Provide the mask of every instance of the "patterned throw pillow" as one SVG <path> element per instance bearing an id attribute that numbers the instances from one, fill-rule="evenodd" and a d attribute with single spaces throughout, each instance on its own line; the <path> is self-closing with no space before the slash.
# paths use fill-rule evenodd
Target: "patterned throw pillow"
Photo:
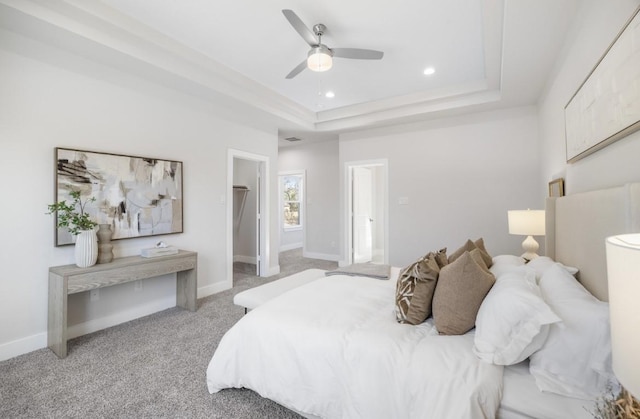
<path id="1" fill-rule="evenodd" d="M 436 285 L 440 269 L 437 261 L 437 254 L 432 252 L 403 270 L 398 277 L 396 291 L 396 317 L 398 322 L 416 325 L 425 321 L 431 314 L 432 298 Z"/>

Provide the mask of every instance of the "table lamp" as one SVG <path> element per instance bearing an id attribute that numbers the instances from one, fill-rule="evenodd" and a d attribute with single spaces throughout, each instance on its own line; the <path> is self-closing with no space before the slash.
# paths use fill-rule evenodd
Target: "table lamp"
<path id="1" fill-rule="evenodd" d="M 640 305 L 638 301 L 640 297 L 640 234 L 625 234 L 606 238 L 606 252 L 609 298 L 613 371 L 621 384 L 635 399 L 640 399 L 640 370 L 638 362 L 640 351 Z"/>
<path id="2" fill-rule="evenodd" d="M 513 235 L 524 235 L 528 237 L 523 241 L 522 246 L 525 252 L 520 256 L 527 260 L 531 260 L 539 256 L 536 252 L 540 246 L 532 236 L 536 235 L 541 236 L 545 235 L 545 210 L 527 210 L 512 210 L 508 211 L 508 221 L 509 233 Z"/>

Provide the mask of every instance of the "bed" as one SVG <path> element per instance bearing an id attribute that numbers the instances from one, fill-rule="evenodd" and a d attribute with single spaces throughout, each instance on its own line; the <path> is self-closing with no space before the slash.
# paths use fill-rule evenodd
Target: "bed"
<path id="1" fill-rule="evenodd" d="M 596 397 L 616 383 L 610 368 L 610 353 L 604 239 L 609 235 L 639 231 L 640 185 L 630 185 L 547 200 L 547 255 L 525 265 L 517 256 L 499 255 L 491 258 L 489 270 L 496 280 L 480 304 L 474 328 L 462 334 L 441 336 L 440 314 L 416 324 L 399 323 L 397 303 L 399 268 L 392 268 L 388 280 L 349 275 L 322 276 L 274 297 L 253 309 L 225 334 L 207 368 L 207 384 L 210 394 L 228 388 L 248 388 L 308 418 L 529 418 L 591 418 Z M 459 256 L 470 266 L 470 250 Z M 443 310 L 434 297 L 432 310 Z M 501 343 L 508 328 L 508 344 Z"/>

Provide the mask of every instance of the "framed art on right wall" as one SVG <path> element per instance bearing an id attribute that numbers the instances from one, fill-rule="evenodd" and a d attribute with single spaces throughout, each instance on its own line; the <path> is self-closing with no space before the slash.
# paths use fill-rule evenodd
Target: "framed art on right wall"
<path id="1" fill-rule="evenodd" d="M 567 104 L 565 110 L 566 159 L 570 163 L 577 161 L 630 134 L 640 128 L 640 55 L 640 6 L 629 20 Z"/>

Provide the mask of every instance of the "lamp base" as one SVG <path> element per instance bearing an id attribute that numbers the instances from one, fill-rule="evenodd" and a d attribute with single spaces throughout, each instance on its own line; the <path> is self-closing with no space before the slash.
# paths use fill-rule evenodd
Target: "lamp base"
<path id="1" fill-rule="evenodd" d="M 531 236 L 527 236 L 527 238 L 523 241 L 522 246 L 525 252 L 520 256 L 528 261 L 529 261 L 538 257 L 539 255 L 535 252 L 539 249 L 539 245 L 535 239 Z"/>

